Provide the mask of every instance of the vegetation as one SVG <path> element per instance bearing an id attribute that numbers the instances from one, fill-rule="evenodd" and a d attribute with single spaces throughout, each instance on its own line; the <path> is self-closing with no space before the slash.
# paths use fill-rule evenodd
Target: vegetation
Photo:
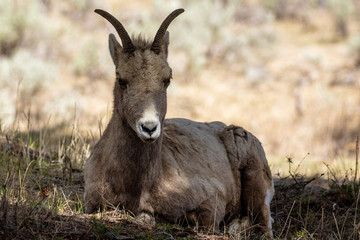
<path id="1" fill-rule="evenodd" d="M 251 227 L 237 233 L 229 233 L 215 234 L 210 231 L 199 230 L 197 227 L 174 225 L 160 222 L 154 226 L 145 225 L 139 222 L 131 213 L 113 206 L 107 211 L 88 215 L 83 213 L 83 187 L 82 166 L 89 154 L 89 140 L 81 136 L 77 130 L 75 125 L 71 135 L 63 137 L 57 146 L 57 150 L 48 152 L 53 146 L 45 144 L 55 140 L 51 138 L 52 130 L 37 133 L 30 130 L 26 133 L 16 132 L 1 132 L 0 159 L 1 170 L 0 175 L 1 184 L 0 219 L 0 238 L 5 239 L 31 239 L 35 238 L 56 239 L 74 239 L 78 238 L 91 239 L 222 239 L 252 239 L 261 237 L 253 232 Z M 280 239 L 357 239 L 359 235 L 359 202 L 360 198 L 359 189 L 360 184 L 357 169 L 359 158 L 359 140 L 356 144 L 356 157 L 353 168 L 344 176 L 338 176 L 339 172 L 329 166 L 326 175 L 320 174 L 311 178 L 303 174 L 301 165 L 305 158 L 299 164 L 295 164 L 293 158 L 284 159 L 284 163 L 288 164 L 288 174 L 278 174 L 275 178 L 276 194 L 272 203 L 272 215 L 275 221 L 273 225 L 274 237 Z"/>
<path id="2" fill-rule="evenodd" d="M 156 0 L 136 1 L 112 0 L 105 3 L 91 0 L 74 1 L 31 0 L 25 1 L 1 0 L 0 5 L 0 158 L 0 239 L 239 239 L 267 239 L 254 235 L 251 228 L 233 235 L 226 232 L 218 235 L 192 227 L 160 223 L 155 226 L 149 226 L 138 223 L 132 214 L 116 207 L 106 212 L 89 215 L 83 214 L 83 165 L 108 121 L 112 105 L 113 67 L 107 48 L 107 35 L 114 30 L 92 12 L 94 8 L 102 8 L 110 11 L 122 21 L 130 33 L 143 33 L 152 37 L 160 21 L 174 8 L 183 7 L 187 11 L 170 27 L 169 61 L 175 77 L 169 88 L 168 117 L 185 117 L 200 121 L 219 120 L 244 126 L 261 139 L 275 177 L 276 193 L 272 205 L 275 239 L 359 239 L 359 205 L 358 140 L 360 133 L 360 70 L 359 3 L 355 0 L 311 0 L 199 1 L 170 1 Z"/>

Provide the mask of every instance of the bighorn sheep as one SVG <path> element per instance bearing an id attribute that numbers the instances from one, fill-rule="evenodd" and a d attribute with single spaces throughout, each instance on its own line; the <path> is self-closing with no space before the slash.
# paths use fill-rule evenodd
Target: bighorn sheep
<path id="1" fill-rule="evenodd" d="M 152 42 L 145 40 L 140 37 L 131 39 L 122 24 L 108 12 L 98 9 L 94 11 L 107 19 L 115 28 L 122 42 L 122 47 L 113 34 L 109 34 L 109 48 L 116 72 L 116 79 L 114 89 L 114 104 L 111 120 L 86 163 L 84 171 L 85 187 L 85 212 L 90 213 L 105 205 L 120 206 L 151 221 L 156 217 L 175 223 L 181 217 L 193 217 L 200 226 L 211 227 L 219 231 L 219 226 L 242 216 L 249 216 L 263 232 L 271 233 L 270 202 L 274 193 L 271 173 L 261 143 L 251 133 L 235 125 L 227 126 L 220 122 L 200 123 L 185 119 L 165 119 L 167 104 L 166 91 L 172 77 L 172 71 L 167 62 L 169 39 L 168 26 L 184 9 L 176 9 L 163 21 Z"/>

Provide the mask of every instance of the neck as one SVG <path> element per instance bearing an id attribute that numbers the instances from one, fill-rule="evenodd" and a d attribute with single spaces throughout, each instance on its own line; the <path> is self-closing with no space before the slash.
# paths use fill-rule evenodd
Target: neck
<path id="1" fill-rule="evenodd" d="M 116 175 L 121 175 L 123 189 L 117 189 L 119 195 L 126 196 L 121 201 L 127 209 L 136 212 L 138 208 L 141 195 L 144 191 L 144 189 L 149 190 L 153 185 L 160 174 L 161 160 L 161 155 L 162 133 L 160 136 L 154 143 L 149 144 L 145 143 L 139 138 L 135 132 L 126 122 L 122 121 L 118 115 L 114 113 L 111 120 L 109 132 L 112 136 L 108 139 L 111 139 L 109 145 L 112 145 L 117 151 L 116 156 L 113 162 L 113 171 L 117 171 Z"/>

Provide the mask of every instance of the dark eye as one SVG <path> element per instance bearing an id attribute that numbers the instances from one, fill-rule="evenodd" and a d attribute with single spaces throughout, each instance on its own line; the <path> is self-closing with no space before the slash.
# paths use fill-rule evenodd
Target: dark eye
<path id="1" fill-rule="evenodd" d="M 117 78 L 117 80 L 120 86 L 120 88 L 125 89 L 127 88 L 127 83 L 128 85 L 127 81 L 121 78 Z"/>
<path id="2" fill-rule="evenodd" d="M 170 82 L 170 78 L 169 78 L 167 79 L 166 79 L 163 81 L 164 85 L 164 87 L 168 87 L 171 81 Z"/>

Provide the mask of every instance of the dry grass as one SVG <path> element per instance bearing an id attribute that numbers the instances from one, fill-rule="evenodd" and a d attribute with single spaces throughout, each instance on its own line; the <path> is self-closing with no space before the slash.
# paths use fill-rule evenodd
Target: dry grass
<path id="1" fill-rule="evenodd" d="M 112 107 L 113 67 L 107 48 L 107 34 L 114 29 L 91 12 L 95 8 L 106 8 L 120 18 L 129 31 L 152 36 L 163 17 L 176 7 L 185 7 L 186 11 L 171 27 L 171 40 L 169 61 L 175 75 L 168 93 L 168 117 L 183 117 L 201 121 L 217 120 L 240 125 L 252 132 L 261 140 L 276 178 L 276 193 L 272 207 L 274 219 L 274 237 L 281 239 L 359 239 L 359 175 L 357 171 L 356 139 L 360 134 L 360 79 L 359 60 L 360 46 L 358 13 L 360 9 L 358 1 L 327 0 L 323 1 L 280 0 L 264 1 L 171 1 L 164 4 L 163 0 L 133 1 L 58 1 L 33 0 L 25 1 L 0 1 L 0 21 L 4 27 L 0 31 L 0 204 L 0 238 L 34 239 L 135 239 L 227 239 L 233 236 L 213 236 L 190 229 L 162 223 L 154 227 L 138 224 L 131 215 L 119 210 L 93 215 L 83 215 L 83 187 L 82 170 L 86 158 L 108 122 Z M 248 229 L 238 234 L 244 239 L 258 238 Z"/>
<path id="2" fill-rule="evenodd" d="M 75 126 L 71 135 L 61 138 L 55 151 L 46 151 L 55 147 L 44 143 L 53 141 L 50 136 L 53 130 L 49 129 L 46 134 L 35 133 L 30 130 L 26 133 L 14 132 L 1 132 L 0 151 L 0 180 L 2 184 L 0 190 L 0 239 L 32 239 L 36 238 L 47 239 L 187 239 L 265 239 L 268 237 L 256 235 L 250 227 L 234 235 L 226 233 L 215 235 L 208 231 L 199 230 L 195 227 L 183 227 L 160 222 L 154 226 L 145 225 L 138 222 L 131 213 L 115 207 L 110 207 L 109 211 L 88 215 L 83 213 L 83 187 L 82 166 L 89 153 L 88 148 L 90 139 L 81 136 Z M 274 237 L 278 239 L 359 239 L 358 225 L 359 219 L 359 179 L 357 171 L 359 142 L 357 142 L 357 154 L 353 162 L 352 170 L 348 169 L 347 175 L 343 175 L 335 168 L 328 166 L 325 174 L 319 174 L 310 178 L 304 174 L 303 165 L 309 156 L 297 163 L 290 157 L 284 161 L 283 168 L 288 165 L 286 173 L 275 176 L 275 184 L 276 194 L 271 206 L 272 214 L 275 221 L 273 225 Z"/>

